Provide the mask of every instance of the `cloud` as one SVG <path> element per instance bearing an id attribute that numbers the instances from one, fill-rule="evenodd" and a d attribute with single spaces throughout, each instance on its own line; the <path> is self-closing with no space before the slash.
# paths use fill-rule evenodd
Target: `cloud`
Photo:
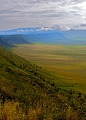
<path id="1" fill-rule="evenodd" d="M 80 26 L 86 27 L 86 23 L 84 24 L 80 24 Z"/>
<path id="2" fill-rule="evenodd" d="M 81 3 L 86 1 L 84 0 L 71 0 L 71 2 L 77 3 Z"/>
<path id="3" fill-rule="evenodd" d="M 84 29 L 82 30 L 86 29 L 86 23 L 81 23 L 83 24 L 80 24 L 73 26 L 73 29 Z"/>
<path id="4" fill-rule="evenodd" d="M 65 30 L 70 30 L 70 28 L 66 26 L 56 25 L 55 24 L 52 28 L 52 29 L 56 30 L 67 31 Z"/>
<path id="5" fill-rule="evenodd" d="M 69 27 L 73 25 L 73 26 L 77 24 L 82 24 L 80 23 L 85 22 L 86 6 L 86 0 L 64 0 L 66 1 L 60 0 L 41 0 L 8 0 L 2 0 L 4 1 L 0 1 L 0 29 L 8 29 L 18 27 L 41 26 L 51 26 L 55 24 L 58 24 L 62 26 L 69 26 Z"/>

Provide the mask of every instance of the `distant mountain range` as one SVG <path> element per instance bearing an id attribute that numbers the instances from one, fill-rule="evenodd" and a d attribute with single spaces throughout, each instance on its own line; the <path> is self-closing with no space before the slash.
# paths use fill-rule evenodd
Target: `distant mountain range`
<path id="1" fill-rule="evenodd" d="M 86 42 L 86 30 L 75 30 L 73 29 L 65 31 L 61 31 L 56 29 L 45 27 L 39 27 L 35 28 L 20 28 L 9 30 L 4 31 L 0 31 L 0 44 L 1 46 L 10 47 L 14 46 L 16 44 L 27 44 L 35 42 L 43 43 L 58 44 L 78 44 L 82 45 L 84 44 L 85 46 Z"/>
<path id="2" fill-rule="evenodd" d="M 66 37 L 71 38 L 71 37 L 74 38 L 84 38 L 82 37 L 86 38 L 86 30 L 77 30 L 73 29 L 67 30 L 60 30 L 53 27 L 37 27 L 35 28 L 18 28 L 10 30 L 8 30 L 0 31 L 0 35 L 18 35 L 16 34 L 20 35 L 18 34 L 25 35 L 36 34 L 51 33 L 57 33 L 55 32 L 62 34 Z"/>

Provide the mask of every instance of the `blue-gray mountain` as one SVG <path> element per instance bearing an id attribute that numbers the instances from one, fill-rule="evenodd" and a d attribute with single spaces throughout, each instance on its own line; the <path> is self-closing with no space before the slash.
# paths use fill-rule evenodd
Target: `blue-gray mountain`
<path id="1" fill-rule="evenodd" d="M 42 28 L 40 27 L 36 27 L 38 28 L 21 28 L 10 30 L 4 31 L 0 31 L 0 45 L 7 47 L 11 47 L 15 45 L 16 44 L 21 44 L 25 43 L 25 44 L 37 42 L 43 43 L 56 44 L 78 44 L 82 45 L 84 44 L 85 46 L 86 42 L 86 30 L 73 30 L 73 29 L 66 31 L 62 31 L 51 29 L 51 30 L 46 27 Z"/>
<path id="2" fill-rule="evenodd" d="M 21 35 L 2 35 L 4 36 L 0 36 L 0 46 L 2 46 L 6 48 L 12 47 L 17 44 L 30 44 L 29 38 L 28 40 L 25 36 Z"/>

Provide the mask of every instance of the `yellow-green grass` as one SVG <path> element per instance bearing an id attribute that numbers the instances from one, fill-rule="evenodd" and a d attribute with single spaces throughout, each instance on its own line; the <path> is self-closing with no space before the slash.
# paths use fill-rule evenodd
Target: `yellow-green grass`
<path id="1" fill-rule="evenodd" d="M 77 91 L 79 91 L 83 93 L 86 93 L 86 46 L 76 46 L 58 45 L 40 44 L 31 44 L 27 45 L 28 44 L 24 45 L 19 45 L 16 47 L 12 49 L 14 53 L 36 64 L 49 71 L 53 77 L 54 78 L 53 81 L 54 82 L 59 86 L 66 89 L 73 89 Z M 58 78 L 60 79 L 57 79 Z"/>

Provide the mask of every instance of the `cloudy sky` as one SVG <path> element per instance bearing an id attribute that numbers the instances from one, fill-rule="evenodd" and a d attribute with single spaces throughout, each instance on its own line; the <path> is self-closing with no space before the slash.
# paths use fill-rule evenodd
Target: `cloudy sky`
<path id="1" fill-rule="evenodd" d="M 0 0 L 0 30 L 10 29 L 14 28 L 27 27 L 47 26 L 54 26 L 58 25 L 62 27 L 63 26 L 65 27 L 66 25 L 69 29 L 69 27 L 80 28 L 86 28 L 86 0 Z"/>

